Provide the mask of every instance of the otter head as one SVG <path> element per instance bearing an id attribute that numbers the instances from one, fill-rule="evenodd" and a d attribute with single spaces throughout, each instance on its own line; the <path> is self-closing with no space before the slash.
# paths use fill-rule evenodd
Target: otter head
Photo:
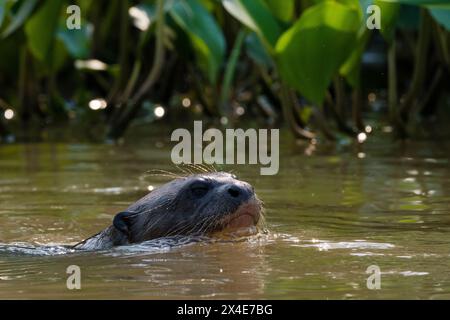
<path id="1" fill-rule="evenodd" d="M 130 206 L 127 210 L 116 215 L 113 221 L 113 226 L 117 231 L 117 238 L 126 238 L 128 243 L 135 243 L 166 236 L 179 235 L 210 235 L 218 232 L 244 230 L 256 232 L 256 227 L 261 215 L 261 205 L 251 185 L 243 181 L 238 180 L 234 175 L 222 172 L 214 172 L 215 173 L 198 174 L 176 179 L 160 187 Z"/>

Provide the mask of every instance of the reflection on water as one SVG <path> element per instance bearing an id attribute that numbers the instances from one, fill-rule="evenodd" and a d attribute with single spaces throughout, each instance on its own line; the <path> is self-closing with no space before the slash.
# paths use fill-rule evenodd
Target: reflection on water
<path id="1" fill-rule="evenodd" d="M 170 146 L 155 138 L 139 144 L 116 146 L 80 144 L 36 144 L 0 146 L 0 298 L 304 298 L 308 299 L 385 298 L 450 298 L 450 173 L 448 145 L 415 142 L 402 145 L 390 142 L 384 136 L 359 146 L 337 146 L 338 150 L 329 150 L 325 146 L 304 147 L 282 137 L 280 172 L 275 176 L 260 176 L 258 166 L 226 167 L 254 185 L 266 208 L 268 233 L 237 242 L 223 241 L 159 242 L 95 252 L 77 252 L 65 247 L 93 234 L 110 224 L 114 214 L 167 180 L 164 176 L 148 175 L 150 169 L 178 170 L 170 165 Z M 66 289 L 66 267 L 74 264 L 80 266 L 82 274 L 82 290 Z M 381 290 L 369 290 L 366 286 L 366 268 L 375 264 L 381 268 Z"/>

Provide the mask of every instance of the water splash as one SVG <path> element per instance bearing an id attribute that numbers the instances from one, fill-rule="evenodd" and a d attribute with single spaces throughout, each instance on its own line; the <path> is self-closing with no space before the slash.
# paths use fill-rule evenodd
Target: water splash
<path id="1" fill-rule="evenodd" d="M 53 256 L 66 254 L 71 253 L 76 251 L 67 246 L 61 245 L 36 245 L 25 243 L 9 243 L 11 244 L 0 243 L 0 254 L 9 254 L 28 255 L 49 256 Z"/>

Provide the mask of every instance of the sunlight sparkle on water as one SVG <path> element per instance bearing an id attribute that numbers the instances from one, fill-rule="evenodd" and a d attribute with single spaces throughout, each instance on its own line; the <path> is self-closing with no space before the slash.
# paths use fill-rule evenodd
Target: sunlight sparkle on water
<path id="1" fill-rule="evenodd" d="M 238 106 L 235 111 L 238 116 L 242 116 L 245 112 L 245 110 L 242 106 Z"/>
<path id="2" fill-rule="evenodd" d="M 190 99 L 186 97 L 187 98 L 183 98 L 182 102 L 182 106 L 186 108 L 190 107 L 191 105 L 191 101 Z"/>
<path id="3" fill-rule="evenodd" d="M 227 125 L 228 123 L 228 118 L 224 116 L 220 118 L 220 123 L 223 125 Z"/>
<path id="4" fill-rule="evenodd" d="M 362 132 L 358 134 L 357 139 L 359 143 L 362 143 L 366 141 L 367 137 L 366 133 Z"/>
<path id="5" fill-rule="evenodd" d="M 99 60 L 95 59 L 90 59 L 92 60 L 76 60 L 75 63 L 75 67 L 78 69 L 84 69 L 95 70 L 100 71 L 105 70 L 108 68 L 107 64 L 106 64 Z"/>
<path id="6" fill-rule="evenodd" d="M 165 109 L 161 106 L 157 106 L 154 110 L 154 114 L 157 118 L 161 118 L 163 117 L 165 113 Z"/>
<path id="7" fill-rule="evenodd" d="M 107 107 L 107 103 L 105 99 L 99 98 L 95 99 L 94 99 L 89 102 L 89 108 L 93 110 L 97 110 L 104 109 Z"/>
<path id="8" fill-rule="evenodd" d="M 132 18 L 134 26 L 140 30 L 142 31 L 146 31 L 149 27 L 151 22 L 149 18 L 149 17 L 145 11 L 137 7 L 134 6 L 130 8 L 128 12 L 130 17 Z"/>
<path id="9" fill-rule="evenodd" d="M 7 110 L 6 109 L 4 113 L 4 117 L 6 120 L 10 120 L 13 119 L 14 115 L 15 115 L 13 110 L 12 109 L 8 109 Z"/>

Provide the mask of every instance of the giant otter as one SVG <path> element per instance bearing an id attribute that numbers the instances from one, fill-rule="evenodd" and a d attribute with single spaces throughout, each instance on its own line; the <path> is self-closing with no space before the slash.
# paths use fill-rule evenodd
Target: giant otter
<path id="1" fill-rule="evenodd" d="M 116 246 L 142 242 L 148 240 L 175 235 L 210 235 L 218 232 L 239 230 L 244 228 L 255 231 L 261 215 L 261 203 L 250 184 L 239 180 L 234 175 L 223 172 L 213 172 L 192 175 L 175 179 L 169 182 L 145 196 L 114 217 L 112 225 L 95 235 L 75 245 L 74 249 L 85 249 L 89 250 L 106 249 Z"/>

